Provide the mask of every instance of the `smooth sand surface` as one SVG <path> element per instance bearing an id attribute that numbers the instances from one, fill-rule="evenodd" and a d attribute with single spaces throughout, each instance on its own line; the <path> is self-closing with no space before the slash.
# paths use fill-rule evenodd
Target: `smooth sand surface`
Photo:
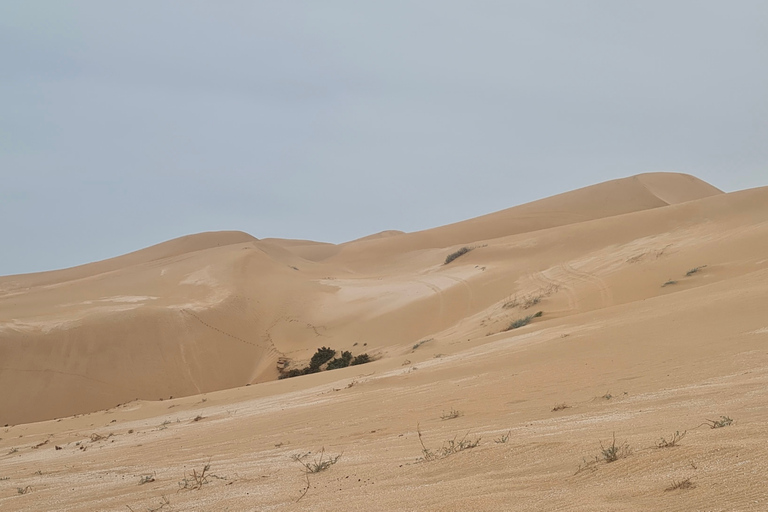
<path id="1" fill-rule="evenodd" d="M 725 194 L 692 176 L 656 173 L 607 182 L 452 225 L 415 233 L 385 232 L 341 245 L 254 237 L 238 231 L 192 235 L 109 260 L 60 271 L 0 277 L 0 387 L 0 488 L 0 510 L 59 511 L 453 510 L 684 511 L 768 511 L 768 187 Z M 373 363 L 278 381 L 278 365 L 303 366 L 320 345 L 377 357 Z M 324 471 L 307 475 L 298 461 L 319 462 L 321 455 L 342 457 Z M 505 330 L 513 321 L 541 311 L 542 315 L 519 329 Z M 620 459 L 607 463 L 602 456 L 615 437 Z M 479 440 L 478 445 L 440 457 L 442 449 Z M 676 446 L 658 448 L 661 438 L 671 441 L 676 432 L 685 435 Z M 465 246 L 473 250 L 445 265 L 446 256 Z M 209 468 L 200 489 L 190 488 L 206 464 Z M 725 416 L 733 423 L 712 429 Z"/>

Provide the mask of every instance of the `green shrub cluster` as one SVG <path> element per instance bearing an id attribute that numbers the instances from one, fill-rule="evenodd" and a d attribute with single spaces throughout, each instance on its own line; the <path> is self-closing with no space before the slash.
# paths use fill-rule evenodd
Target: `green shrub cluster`
<path id="1" fill-rule="evenodd" d="M 471 251 L 473 248 L 465 246 L 458 250 L 450 254 L 446 257 L 444 265 L 446 265 L 450 263 L 459 257 Z"/>
<path id="2" fill-rule="evenodd" d="M 336 357 L 336 351 L 328 347 L 320 347 L 312 357 L 308 366 L 301 369 L 296 368 L 279 373 L 279 379 L 283 379 L 320 372 L 326 370 L 330 370 L 367 363 L 371 361 L 370 356 L 366 353 L 353 357 L 352 353 L 348 351 L 342 351 L 339 357 Z M 325 368 L 322 366 L 326 363 Z"/>

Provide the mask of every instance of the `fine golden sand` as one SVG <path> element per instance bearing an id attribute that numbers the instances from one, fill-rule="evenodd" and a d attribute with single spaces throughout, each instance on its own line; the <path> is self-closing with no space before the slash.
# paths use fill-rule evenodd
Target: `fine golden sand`
<path id="1" fill-rule="evenodd" d="M 656 173 L 611 181 L 466 221 L 416 233 L 388 231 L 339 245 L 296 240 L 258 239 L 241 232 L 204 233 L 177 239 L 116 258 L 60 271 L 0 277 L 0 426 L 0 511 L 261 511 L 265 510 L 592 511 L 768 511 L 768 187 L 726 194 L 689 175 Z M 321 345 L 375 357 L 372 363 L 278 381 L 278 367 L 301 368 Z M 511 323 L 542 311 L 525 326 L 507 331 Z M 446 257 L 465 247 L 472 249 L 445 265 Z M 336 460 L 315 474 L 306 468 Z"/>

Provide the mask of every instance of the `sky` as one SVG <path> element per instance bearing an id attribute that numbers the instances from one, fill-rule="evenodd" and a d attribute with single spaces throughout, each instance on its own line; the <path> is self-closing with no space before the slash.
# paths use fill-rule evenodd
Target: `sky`
<path id="1" fill-rule="evenodd" d="M 729 191 L 768 185 L 768 3 L 763 0 L 649 0 L 629 2 L 610 0 L 420 0 L 130 1 L 5 0 L 0 9 L 0 275 L 59 269 L 115 256 L 186 234 L 219 230 L 243 230 L 259 238 L 297 238 L 339 243 L 388 229 L 416 231 L 463 220 L 588 185 L 645 172 L 684 172 Z"/>

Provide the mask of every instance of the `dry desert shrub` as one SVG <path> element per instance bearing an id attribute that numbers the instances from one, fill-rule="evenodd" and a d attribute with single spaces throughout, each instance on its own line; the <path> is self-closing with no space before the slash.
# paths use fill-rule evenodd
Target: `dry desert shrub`
<path id="1" fill-rule="evenodd" d="M 443 412 L 441 415 L 441 419 L 444 420 L 454 419 L 459 417 L 462 413 L 461 412 L 457 410 L 452 408 L 448 413 Z"/>
<path id="2" fill-rule="evenodd" d="M 565 403 L 561 403 L 553 407 L 552 412 L 555 412 L 563 410 L 572 407 Z"/>
<path id="3" fill-rule="evenodd" d="M 178 484 L 180 488 L 179 490 L 200 490 L 204 485 L 209 483 L 207 473 L 210 468 L 210 463 L 207 463 L 199 474 L 194 468 L 191 473 L 185 476 Z"/>
<path id="4" fill-rule="evenodd" d="M 493 441 L 497 444 L 505 444 L 507 443 L 509 439 L 511 434 L 511 430 L 499 438 Z"/>
<path id="5" fill-rule="evenodd" d="M 626 457 L 631 454 L 631 449 L 627 442 L 617 445 L 616 442 L 615 434 L 614 432 L 612 443 L 606 447 L 600 442 L 602 459 L 607 463 L 615 462 L 618 459 Z"/>
<path id="6" fill-rule="evenodd" d="M 696 487 L 695 483 L 694 483 L 690 477 L 679 481 L 673 480 L 672 484 L 664 490 L 667 491 L 672 491 L 682 489 L 691 489 Z"/>
<path id="7" fill-rule="evenodd" d="M 413 345 L 413 349 L 414 351 L 424 344 L 430 342 L 434 340 L 434 338 L 429 338 L 431 339 L 428 339 L 420 341 Z"/>
<path id="8" fill-rule="evenodd" d="M 706 423 L 713 429 L 729 426 L 733 423 L 733 419 L 727 416 L 720 416 L 720 420 L 706 420 Z"/>
<path id="9" fill-rule="evenodd" d="M 676 446 L 686 435 L 687 431 L 681 432 L 677 431 L 668 439 L 662 437 L 656 444 L 658 448 L 668 448 Z"/>
<path id="10" fill-rule="evenodd" d="M 422 450 L 422 457 L 418 460 L 425 461 L 433 461 L 442 459 L 456 453 L 476 447 L 479 445 L 481 438 L 477 437 L 473 439 L 467 439 L 469 431 L 459 440 L 457 435 L 452 439 L 445 441 L 441 447 L 435 450 L 430 449 L 425 446 L 419 425 L 417 425 L 417 431 Z"/>
<path id="11" fill-rule="evenodd" d="M 311 474 L 322 472 L 338 462 L 342 455 L 342 453 L 334 457 L 332 456 L 325 457 L 324 448 L 322 448 L 319 456 L 316 460 L 307 461 L 303 460 L 309 456 L 310 452 L 303 454 L 296 454 L 292 456 L 292 459 L 302 465 L 306 473 Z"/>
<path id="12" fill-rule="evenodd" d="M 706 267 L 706 265 L 702 265 L 704 266 L 698 266 L 691 269 L 686 272 L 686 277 L 688 277 L 698 272 L 702 269 Z"/>
<path id="13" fill-rule="evenodd" d="M 527 325 L 535 318 L 541 317 L 543 314 L 542 310 L 537 312 L 537 313 L 515 320 L 503 331 L 513 330 Z"/>
<path id="14" fill-rule="evenodd" d="M 503 309 L 511 309 L 519 306 L 522 309 L 528 309 L 540 303 L 544 299 L 558 292 L 559 290 L 559 285 L 551 284 L 545 288 L 542 288 L 534 292 L 519 297 L 516 295 L 512 298 L 506 300 L 502 306 Z"/>

